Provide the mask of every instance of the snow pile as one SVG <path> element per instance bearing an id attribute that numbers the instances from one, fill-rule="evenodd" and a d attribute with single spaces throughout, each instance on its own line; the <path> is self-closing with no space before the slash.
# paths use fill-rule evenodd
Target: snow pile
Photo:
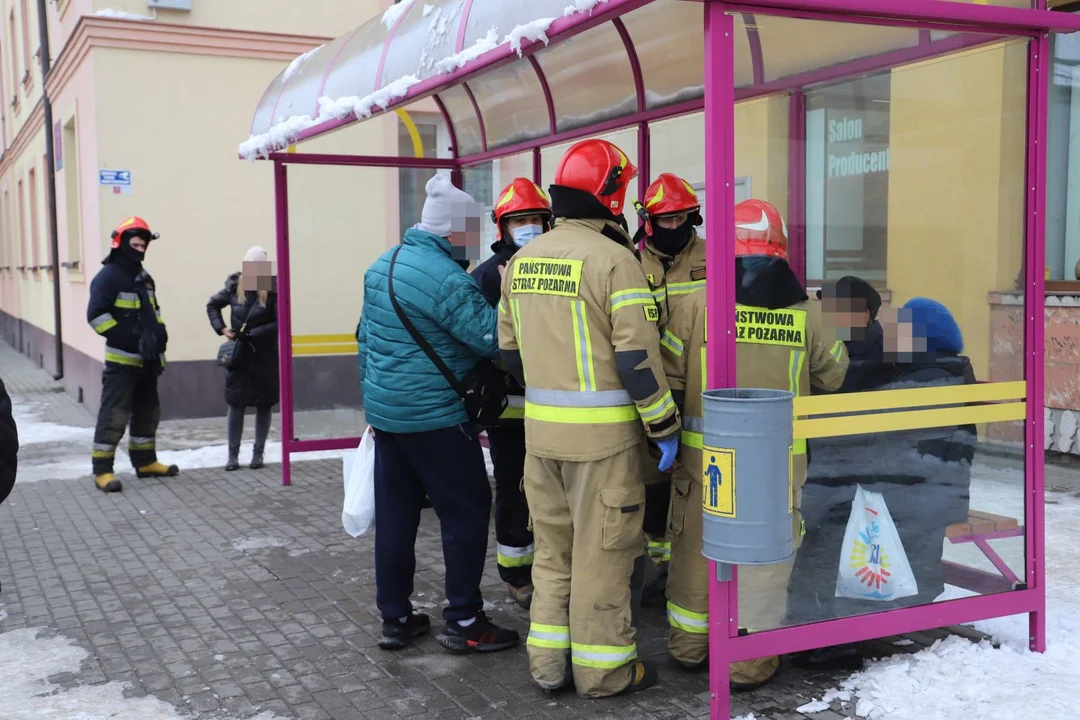
<path id="1" fill-rule="evenodd" d="M 434 66 L 437 73 L 450 73 L 462 67 L 483 54 L 492 50 L 500 45 L 498 27 L 492 26 L 484 36 L 480 38 L 471 46 L 455 54 L 437 61 Z"/>
<path id="2" fill-rule="evenodd" d="M 976 644 L 954 635 L 917 654 L 896 656 L 874 663 L 844 682 L 841 690 L 821 699 L 824 704 L 843 697 L 844 690 L 857 696 L 856 715 L 874 720 L 950 720 L 960 717 L 1036 717 L 1042 720 L 1070 720 L 1077 716 L 1074 687 L 1080 662 L 1080 580 L 1075 571 L 1080 555 L 1080 501 L 1066 499 L 1046 505 L 1047 643 L 1047 653 L 1039 654 L 1028 651 L 1028 620 L 1026 615 L 976 622 L 973 627 L 994 637 L 1001 645 L 997 648 L 985 641 Z M 949 587 L 944 600 L 969 595 L 966 591 Z"/>
<path id="3" fill-rule="evenodd" d="M 64 637 L 38 638 L 39 629 L 19 629 L 0 635 L 0 696 L 3 700 L 2 716 L 4 720 L 38 720 L 42 718 L 64 718 L 74 720 L 190 720 L 189 716 L 180 713 L 171 705 L 154 697 L 126 698 L 123 693 L 130 687 L 127 683 L 111 682 L 62 690 L 47 682 L 47 678 L 63 673 L 78 674 L 82 662 L 90 654 Z M 251 720 L 283 720 L 272 713 L 264 712 Z"/>
<path id="4" fill-rule="evenodd" d="M 239 155 L 250 161 L 267 156 L 275 149 L 286 147 L 296 141 L 302 132 L 328 120 L 343 119 L 354 114 L 358 120 L 370 116 L 376 108 L 385 109 L 388 103 L 406 96 L 408 90 L 420 81 L 415 75 L 406 75 L 363 98 L 351 97 L 338 99 L 323 97 L 318 99 L 320 110 L 318 117 L 304 116 L 282 117 L 265 133 L 251 136 L 239 146 Z M 445 40 L 460 21 L 462 3 L 458 3 L 454 12 L 424 4 L 423 15 L 429 21 L 427 45 L 421 50 L 418 65 L 419 69 L 434 70 L 435 74 L 451 73 L 505 43 L 520 56 L 523 43 L 542 41 L 547 45 L 550 40 L 547 34 L 555 18 L 541 18 L 516 26 L 501 39 L 497 25 L 492 27 L 470 47 L 454 54 L 437 60 L 432 57 L 437 48 L 446 46 Z M 384 12 L 380 21 L 388 30 L 394 28 L 415 0 L 403 0 Z M 609 0 L 575 0 L 572 4 L 564 8 L 563 17 L 590 12 Z M 290 65 L 285 74 L 285 79 L 298 69 Z"/>
<path id="5" fill-rule="evenodd" d="M 286 69 L 282 75 L 282 83 L 286 82 L 304 67 L 311 58 L 325 47 L 325 45 L 321 45 L 305 53 L 294 59 Z"/>
<path id="6" fill-rule="evenodd" d="M 393 5 L 383 13 L 381 20 L 382 25 L 389 31 L 395 26 L 413 4 L 414 0 L 400 0 L 402 1 Z"/>
<path id="7" fill-rule="evenodd" d="M 575 0 L 572 5 L 568 6 L 564 10 L 563 17 L 568 17 L 576 13 L 592 13 L 593 9 L 601 4 L 606 4 L 608 0 Z"/>
<path id="8" fill-rule="evenodd" d="M 20 403 L 16 403 L 13 409 L 13 414 L 18 430 L 20 446 L 26 446 L 40 444 L 68 442 L 92 443 L 94 432 L 94 428 L 67 426 L 41 420 L 36 411 L 36 406 L 30 406 Z M 22 479 L 21 471 L 18 479 Z"/>
<path id="9" fill-rule="evenodd" d="M 504 43 L 509 42 L 511 48 L 521 57 L 522 53 L 522 43 L 527 40 L 532 42 L 541 41 L 546 45 L 550 43 L 546 33 L 556 18 L 544 18 L 516 27 L 503 39 Z"/>
<path id="10" fill-rule="evenodd" d="M 149 16 L 108 9 L 103 9 L 95 12 L 94 16 L 99 17 L 115 19 L 143 21 L 153 21 L 155 18 Z"/>

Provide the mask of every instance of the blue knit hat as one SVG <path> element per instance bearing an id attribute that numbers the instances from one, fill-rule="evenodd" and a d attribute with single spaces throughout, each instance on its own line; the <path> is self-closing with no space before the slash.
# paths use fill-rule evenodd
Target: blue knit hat
<path id="1" fill-rule="evenodd" d="M 903 307 L 910 311 L 914 329 L 913 335 L 927 339 L 927 351 L 942 350 L 959 354 L 963 351 L 964 345 L 962 333 L 954 317 L 944 305 L 928 298 L 916 297 L 908 301 Z"/>

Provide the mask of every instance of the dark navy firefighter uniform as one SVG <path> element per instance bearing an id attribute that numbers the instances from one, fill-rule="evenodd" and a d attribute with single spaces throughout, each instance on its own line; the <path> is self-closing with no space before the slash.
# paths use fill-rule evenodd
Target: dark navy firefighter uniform
<path id="1" fill-rule="evenodd" d="M 157 462 L 155 437 L 160 418 L 160 407 L 157 384 L 158 375 L 164 370 L 168 335 L 157 298 L 153 279 L 142 265 L 144 254 L 131 246 L 130 240 L 141 236 L 147 243 L 157 237 L 141 218 L 133 217 L 122 223 L 113 234 L 112 249 L 91 284 L 87 315 L 88 322 L 106 341 L 101 400 L 95 431 L 92 462 L 96 485 L 107 493 L 123 489 L 113 475 L 116 447 L 130 426 L 128 442 L 131 461 L 139 477 L 173 476 L 179 472 L 177 466 L 165 466 Z"/>
<path id="2" fill-rule="evenodd" d="M 531 575 L 534 552 L 533 535 L 529 528 L 529 513 L 525 494 L 522 487 L 526 451 L 524 421 L 524 388 L 507 372 L 505 380 L 509 404 L 496 426 L 486 429 L 495 479 L 495 521 L 498 568 L 501 580 L 518 589 L 532 584 Z M 499 267 L 507 264 L 517 250 L 511 243 L 500 241 L 495 244 L 495 254 L 472 271 L 472 275 L 478 283 L 484 296 L 492 306 L 497 306 L 501 295 L 501 278 Z"/>

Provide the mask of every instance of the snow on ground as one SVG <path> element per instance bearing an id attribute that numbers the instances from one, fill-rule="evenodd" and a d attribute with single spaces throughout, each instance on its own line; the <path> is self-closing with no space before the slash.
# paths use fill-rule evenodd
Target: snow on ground
<path id="1" fill-rule="evenodd" d="M 85 452 L 79 455 L 63 455 L 38 464 L 24 464 L 20 461 L 18 483 L 35 482 L 46 480 L 67 480 L 91 477 L 89 449 L 93 433 L 91 429 Z M 158 450 L 158 458 L 161 463 L 178 465 L 181 471 L 208 468 L 223 467 L 227 459 L 228 449 L 226 443 L 180 450 Z M 348 451 L 341 450 L 305 453 L 292 456 L 294 460 L 316 460 L 340 458 Z M 266 463 L 278 463 L 282 460 L 281 443 L 277 441 L 267 441 L 264 458 Z M 130 471 L 131 464 L 123 443 L 117 449 L 115 468 L 119 474 Z M 247 462 L 250 443 L 246 443 L 241 452 L 241 460 Z"/>
<path id="2" fill-rule="evenodd" d="M 109 9 L 103 9 L 95 12 L 94 16 L 116 19 L 144 21 L 151 21 L 155 19 L 154 17 Z"/>
<path id="3" fill-rule="evenodd" d="M 93 428 L 62 425 L 42 420 L 40 416 L 41 406 L 18 401 L 13 404 L 13 414 L 18 430 L 20 446 L 50 443 L 75 442 L 92 443 L 94 432 Z"/>
<path id="4" fill-rule="evenodd" d="M 896 656 L 869 664 L 865 670 L 852 676 L 821 701 L 842 700 L 844 690 L 852 693 L 856 702 L 856 715 L 874 720 L 951 720 L 962 717 L 1014 718 L 1029 717 L 1041 720 L 1070 720 L 1077 717 L 1075 687 L 1080 660 L 1080 578 L 1075 571 L 1080 561 L 1080 501 L 1064 496 L 1056 496 L 1046 505 L 1047 653 L 1039 654 L 1028 651 L 1028 617 L 1023 615 L 972 623 L 975 628 L 993 636 L 999 648 L 986 641 L 976 644 L 954 635 L 917 654 Z M 946 599 L 971 595 L 964 590 L 949 588 Z"/>
<path id="5" fill-rule="evenodd" d="M 43 718 L 63 718 L 73 720 L 187 720 L 190 716 L 181 713 L 174 707 L 152 696 L 137 698 L 124 698 L 127 683 L 115 682 L 74 687 L 63 691 L 48 682 L 48 678 L 64 673 L 77 674 L 89 653 L 64 637 L 39 637 L 42 628 L 16 629 L 0 635 L 0 696 L 3 700 L 0 715 L 5 720 L 39 720 Z M 283 720 L 270 712 L 265 712 L 250 720 Z"/>

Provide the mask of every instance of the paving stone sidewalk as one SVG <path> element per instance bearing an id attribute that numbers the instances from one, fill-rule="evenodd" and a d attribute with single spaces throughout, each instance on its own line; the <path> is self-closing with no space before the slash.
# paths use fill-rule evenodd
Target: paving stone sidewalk
<path id="1" fill-rule="evenodd" d="M 376 648 L 380 622 L 374 601 L 374 538 L 351 539 L 341 530 L 341 461 L 314 461 L 295 464 L 292 487 L 282 488 L 278 465 L 255 471 L 190 470 L 170 481 L 140 480 L 122 472 L 124 494 L 106 495 L 94 490 L 89 478 L 20 483 L 0 510 L 1 632 L 28 627 L 69 638 L 90 653 L 77 674 L 50 678 L 57 689 L 113 681 L 128 682 L 130 696 L 151 695 L 198 719 L 247 718 L 268 710 L 283 718 L 350 720 L 354 718 L 708 718 L 707 675 L 681 673 L 665 655 L 666 623 L 661 608 L 647 609 L 639 637 L 640 654 L 660 662 L 662 682 L 655 690 L 624 698 L 590 701 L 564 694 L 548 697 L 537 690 L 530 679 L 525 648 L 492 655 L 450 656 L 431 637 L 396 655 Z M 758 692 L 736 696 L 733 715 L 754 712 L 759 719 L 836 718 L 852 714 L 854 705 L 805 716 L 794 711 L 845 677 L 791 670 Z M 88 415 L 30 362 L 0 346 L 0 373 L 20 402 L 44 403 L 53 422 L 86 427 Z M 416 605 L 438 619 L 443 596 L 443 564 L 437 519 L 426 510 L 417 542 Z M 484 587 L 490 617 L 527 633 L 528 615 L 509 602 L 496 573 L 493 536 Z M 913 651 L 935 638 L 929 635 L 895 652 Z"/>

